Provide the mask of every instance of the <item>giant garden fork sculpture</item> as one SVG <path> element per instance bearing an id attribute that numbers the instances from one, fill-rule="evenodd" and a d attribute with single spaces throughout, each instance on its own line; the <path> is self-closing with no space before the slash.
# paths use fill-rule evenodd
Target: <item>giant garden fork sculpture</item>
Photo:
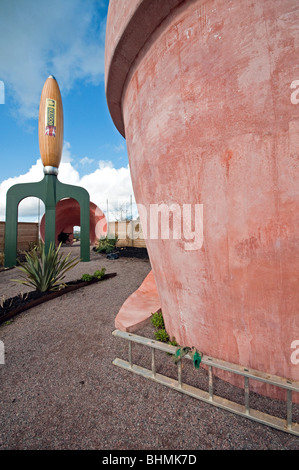
<path id="1" fill-rule="evenodd" d="M 55 245 L 55 225 L 56 205 L 59 200 L 69 197 L 77 200 L 80 205 L 80 223 L 81 227 L 80 244 L 80 253 L 82 261 L 90 261 L 90 213 L 89 208 L 90 200 L 88 191 L 81 187 L 62 183 L 57 179 L 63 144 L 63 106 L 59 87 L 55 78 L 50 74 L 44 85 L 41 95 L 39 113 L 39 145 L 41 157 L 44 168 L 44 177 L 40 182 L 16 184 L 8 190 L 6 200 L 5 258 L 5 267 L 11 267 L 16 264 L 17 248 L 18 205 L 25 197 L 39 197 L 45 204 L 45 247 L 47 251 L 52 241 Z"/>

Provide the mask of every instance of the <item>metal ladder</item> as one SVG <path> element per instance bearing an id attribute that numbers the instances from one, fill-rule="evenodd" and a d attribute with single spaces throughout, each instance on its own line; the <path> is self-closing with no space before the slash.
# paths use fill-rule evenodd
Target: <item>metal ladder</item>
<path id="1" fill-rule="evenodd" d="M 208 392 L 182 382 L 182 360 L 179 360 L 177 365 L 178 371 L 178 376 L 176 380 L 160 374 L 156 372 L 155 350 L 159 350 L 174 355 L 176 351 L 176 347 L 131 333 L 115 330 L 112 334 L 117 337 L 128 340 L 128 361 L 119 358 L 113 359 L 113 364 L 117 366 L 195 398 L 218 407 L 274 428 L 294 435 L 299 436 L 299 423 L 293 422 L 292 415 L 292 396 L 293 392 L 299 392 L 299 382 L 293 382 L 284 378 L 254 370 L 204 355 L 201 360 L 201 364 L 206 364 L 208 371 Z M 249 404 L 249 379 L 257 380 L 287 390 L 286 411 L 286 420 L 251 408 Z M 244 406 L 240 404 L 218 396 L 214 394 L 213 379 L 213 368 L 219 369 L 239 375 L 244 377 Z M 132 356 L 132 343 L 137 343 L 151 348 L 151 370 L 144 368 L 133 363 Z M 188 354 L 183 357 L 193 360 L 191 356 Z"/>

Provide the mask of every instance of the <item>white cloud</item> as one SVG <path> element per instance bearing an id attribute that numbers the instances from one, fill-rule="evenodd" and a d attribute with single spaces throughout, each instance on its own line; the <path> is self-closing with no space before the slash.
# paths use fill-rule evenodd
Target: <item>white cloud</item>
<path id="1" fill-rule="evenodd" d="M 65 141 L 64 141 L 62 154 L 61 158 L 61 162 L 67 163 L 72 161 L 73 159 L 71 155 L 71 145 L 69 142 Z"/>
<path id="2" fill-rule="evenodd" d="M 80 176 L 78 171 L 74 168 L 70 162 L 62 162 L 59 167 L 59 170 L 58 177 L 61 182 L 68 184 L 76 185 L 80 185 Z"/>
<path id="3" fill-rule="evenodd" d="M 122 143 L 116 146 L 114 146 L 114 151 L 117 153 L 126 151 L 125 150 L 125 145 Z"/>
<path id="4" fill-rule="evenodd" d="M 17 115 L 23 118 L 37 118 L 40 95 L 45 80 L 49 74 L 53 74 L 57 79 L 62 92 L 70 90 L 78 79 L 97 85 L 103 78 L 104 68 L 104 44 L 105 24 L 104 11 L 105 0 L 53 0 L 49 1 L 45 0 L 0 0 L 0 29 L 1 33 L 0 50 L 0 78 L 5 81 L 6 92 L 15 103 Z"/>
<path id="5" fill-rule="evenodd" d="M 84 166 L 90 164 L 94 162 L 94 160 L 90 158 L 88 158 L 87 156 L 81 159 L 80 160 L 80 164 Z"/>
<path id="6" fill-rule="evenodd" d="M 109 215 L 109 220 L 113 220 L 114 216 L 118 211 L 120 207 L 129 207 L 131 195 L 134 206 L 134 213 L 136 213 L 136 209 L 130 173 L 129 166 L 116 169 L 110 161 L 99 160 L 98 167 L 94 172 L 85 175 L 81 177 L 79 173 L 72 164 L 71 144 L 65 141 L 63 149 L 63 157 L 59 169 L 58 178 L 62 183 L 75 185 L 83 187 L 89 192 L 90 200 L 101 208 L 106 213 L 108 199 Z M 6 194 L 8 189 L 14 184 L 40 181 L 44 177 L 42 161 L 39 158 L 26 174 L 21 175 L 5 180 L 0 183 L 0 220 L 5 220 L 6 200 Z M 39 206 L 37 198 L 26 198 L 19 204 L 19 221 L 36 221 L 38 218 L 38 209 L 40 206 L 40 216 L 44 211 L 43 203 Z"/>
<path id="7" fill-rule="evenodd" d="M 80 185 L 87 189 L 90 195 L 91 200 L 105 211 L 107 198 L 112 210 L 116 210 L 119 205 L 130 202 L 130 197 L 133 193 L 129 166 L 117 169 L 108 165 L 103 167 L 103 165 L 92 173 L 83 176 L 80 180 Z"/>
<path id="8" fill-rule="evenodd" d="M 98 163 L 99 169 L 102 170 L 106 168 L 113 168 L 113 163 L 111 161 L 107 160 L 100 160 Z"/>
<path id="9" fill-rule="evenodd" d="M 37 160 L 36 164 L 32 165 L 32 166 L 26 174 L 20 175 L 3 181 L 0 185 L 0 220 L 5 220 L 6 198 L 6 194 L 8 189 L 12 186 L 16 184 L 23 183 L 36 182 L 40 181 L 43 177 L 43 166 L 41 160 Z M 20 202 L 19 209 L 19 215 L 24 214 L 29 220 L 33 220 L 37 217 L 38 203 L 36 198 L 27 198 Z"/>

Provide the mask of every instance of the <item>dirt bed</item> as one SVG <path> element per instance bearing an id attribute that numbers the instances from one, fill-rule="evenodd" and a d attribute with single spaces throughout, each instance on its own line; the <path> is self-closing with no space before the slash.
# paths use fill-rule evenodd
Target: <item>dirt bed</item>
<path id="1" fill-rule="evenodd" d="M 81 263 L 68 273 L 66 280 L 71 280 L 105 267 L 107 273 L 117 272 L 116 277 L 69 293 L 22 313 L 11 322 L 0 326 L 0 339 L 5 345 L 5 364 L 0 366 L 0 449 L 23 450 L 95 449 L 102 450 L 192 450 L 230 449 L 234 450 L 299 449 L 299 438 L 224 411 L 125 371 L 113 365 L 112 361 L 117 357 L 127 360 L 127 343 L 113 336 L 114 320 L 119 309 L 128 296 L 137 289 L 151 269 L 149 259 L 122 257 L 116 260 L 109 260 L 91 250 L 91 262 Z M 18 274 L 16 268 L 0 272 L 0 295 L 12 296 L 28 290 L 9 280 Z M 206 387 L 205 371 L 195 371 L 190 361 L 183 369 L 183 380 L 191 384 Z M 254 395 L 252 401 L 263 409 L 280 415 L 286 409 L 283 403 Z M 216 393 L 237 401 L 242 401 L 242 391 L 219 380 L 216 383 Z M 175 366 L 170 356 L 161 353 L 157 358 L 157 371 L 170 376 L 176 373 Z M 135 363 L 150 368 L 150 351 L 133 344 L 133 358 Z M 149 323 L 136 334 L 153 338 L 154 329 Z M 79 248 L 74 246 L 63 250 L 71 250 L 74 255 L 79 255 Z M 294 415 L 298 418 L 298 407 L 294 407 Z"/>

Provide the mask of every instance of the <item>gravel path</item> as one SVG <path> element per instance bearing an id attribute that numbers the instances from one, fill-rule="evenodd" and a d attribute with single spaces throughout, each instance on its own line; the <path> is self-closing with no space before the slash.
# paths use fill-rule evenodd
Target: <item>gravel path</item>
<path id="1" fill-rule="evenodd" d="M 168 450 L 253 449 L 259 450 L 299 449 L 299 438 L 224 411 L 113 366 L 112 361 L 117 357 L 127 359 L 127 342 L 112 336 L 115 316 L 122 304 L 131 293 L 136 290 L 151 269 L 148 260 L 126 258 L 107 260 L 104 256 L 91 252 L 91 263 L 81 263 L 68 274 L 68 281 L 106 266 L 108 272 L 118 272 L 116 277 L 78 290 L 36 307 L 16 317 L 13 322 L 0 326 L 0 339 L 5 344 L 5 364 L 0 366 L 0 449 L 21 450 L 93 450 Z M 16 277 L 17 269 L 0 272 L 0 295 L 12 296 L 25 289 L 9 280 Z M 150 368 L 150 354 L 147 349 L 133 345 L 133 361 Z M 216 392 L 225 396 L 241 397 L 240 390 L 219 380 L 216 384 Z M 170 374 L 174 372 L 174 365 L 170 357 L 163 353 L 157 358 L 158 370 Z M 253 397 L 260 407 L 281 413 L 281 403 L 261 397 Z M 194 379 L 194 371 L 186 364 L 183 373 L 195 382 L 204 380 L 205 370 Z M 153 338 L 153 327 L 149 324 L 137 334 Z M 78 253 L 78 247 L 71 247 L 72 253 Z M 298 418 L 298 408 L 294 407 Z"/>

